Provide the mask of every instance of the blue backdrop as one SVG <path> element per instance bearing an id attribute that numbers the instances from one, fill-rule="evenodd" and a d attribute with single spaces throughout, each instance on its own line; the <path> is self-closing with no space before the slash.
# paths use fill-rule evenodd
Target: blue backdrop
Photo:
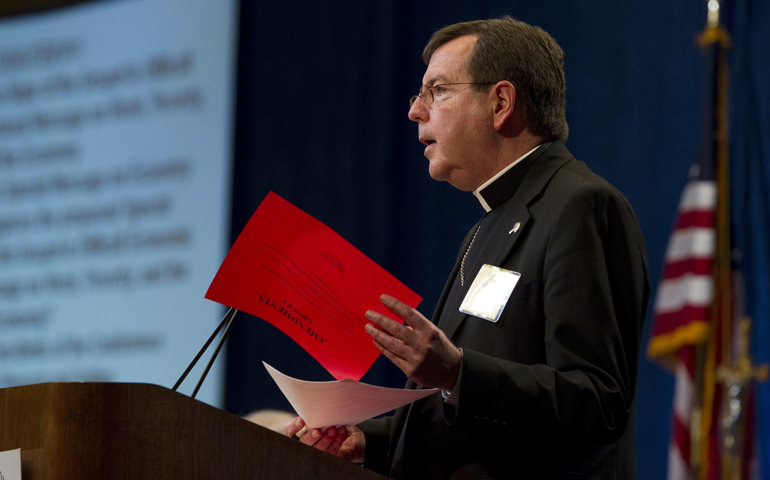
<path id="1" fill-rule="evenodd" d="M 609 0 L 473 1 L 317 1 L 269 2 L 242 0 L 241 12 L 233 210 L 233 240 L 270 189 L 324 222 L 425 298 L 419 310 L 430 316 L 464 235 L 483 212 L 470 195 L 430 179 L 415 125 L 407 119 L 408 98 L 417 92 L 424 70 L 420 50 L 434 30 L 450 23 L 507 14 L 544 28 L 563 46 L 568 90 L 567 115 L 571 130 L 567 145 L 573 153 L 624 192 L 636 210 L 646 238 L 653 281 L 658 279 L 677 204 L 699 141 L 704 59 L 694 40 L 707 21 L 704 0 L 651 0 L 632 2 Z M 723 4 L 723 17 L 732 36 L 731 141 L 735 219 L 747 277 L 749 313 L 755 318 L 756 360 L 770 361 L 768 233 L 770 229 L 770 68 L 765 50 L 770 46 L 770 4 L 763 0 L 733 0 Z M 260 363 L 263 359 L 286 373 L 306 379 L 332 379 L 314 360 L 267 323 L 243 316 L 229 340 L 226 409 L 241 414 L 264 407 L 290 408 Z M 640 480 L 664 479 L 674 378 L 645 360 L 640 369 L 636 413 L 637 467 Z M 362 381 L 401 387 L 405 377 L 382 357 Z M 760 387 L 760 450 L 767 458 L 770 389 Z"/>

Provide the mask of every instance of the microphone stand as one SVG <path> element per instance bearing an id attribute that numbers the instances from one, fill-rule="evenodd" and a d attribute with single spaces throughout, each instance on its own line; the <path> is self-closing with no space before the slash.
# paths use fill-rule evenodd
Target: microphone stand
<path id="1" fill-rule="evenodd" d="M 190 398 L 195 398 L 201 386 L 216 358 L 227 337 L 237 315 L 239 310 L 230 307 L 220 323 L 195 357 L 171 390 L 176 391 L 220 331 L 224 327 L 226 327 L 219 341 L 192 394 Z"/>

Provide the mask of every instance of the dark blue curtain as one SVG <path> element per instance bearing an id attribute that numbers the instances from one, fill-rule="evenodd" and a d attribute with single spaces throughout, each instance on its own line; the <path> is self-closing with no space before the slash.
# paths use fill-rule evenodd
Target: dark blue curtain
<path id="1" fill-rule="evenodd" d="M 623 191 L 636 210 L 647 241 L 652 279 L 657 280 L 680 193 L 697 150 L 705 59 L 694 41 L 707 20 L 704 0 L 651 0 L 630 3 L 611 0 L 473 1 L 408 1 L 404 0 L 267 2 L 242 0 L 241 13 L 232 231 L 233 240 L 270 189 L 325 223 L 425 298 L 419 310 L 430 316 L 463 236 L 483 212 L 470 195 L 430 179 L 414 124 L 407 119 L 408 98 L 417 91 L 425 68 L 419 55 L 433 30 L 455 22 L 507 14 L 542 27 L 556 38 L 565 51 L 571 151 Z M 732 148 L 734 179 L 736 219 L 742 225 L 740 241 L 745 255 L 750 314 L 755 318 L 756 360 L 768 361 L 770 347 L 768 234 L 770 230 L 769 199 L 770 71 L 765 50 L 770 46 L 770 5 L 761 0 L 737 0 L 724 4 L 727 26 L 733 35 Z M 241 415 L 258 408 L 291 408 L 262 366 L 263 359 L 287 374 L 310 380 L 332 379 L 315 361 L 268 323 L 243 315 L 230 338 L 227 353 L 226 409 Z M 644 360 L 640 368 L 636 413 L 638 473 L 641 480 L 664 479 L 671 413 L 673 377 Z M 405 377 L 382 357 L 362 380 L 379 385 L 402 386 Z M 770 390 L 760 387 L 760 426 L 765 433 L 770 417 Z M 761 439 L 764 453 L 770 446 Z"/>
<path id="2" fill-rule="evenodd" d="M 762 1 L 734 0 L 729 17 L 733 43 L 730 57 L 731 71 L 730 122 L 731 132 L 732 216 L 736 246 L 740 251 L 746 287 L 746 310 L 753 322 L 754 362 L 770 363 L 770 66 L 767 49 L 770 44 L 770 4 Z M 758 447 L 762 480 L 770 477 L 770 385 L 765 382 L 757 387 L 758 407 L 757 411 Z"/>

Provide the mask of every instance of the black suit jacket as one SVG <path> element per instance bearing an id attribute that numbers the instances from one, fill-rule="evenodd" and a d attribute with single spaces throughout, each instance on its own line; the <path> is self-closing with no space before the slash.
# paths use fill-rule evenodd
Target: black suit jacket
<path id="1" fill-rule="evenodd" d="M 464 352 L 457 408 L 446 404 L 438 393 L 398 410 L 394 416 L 360 424 L 366 435 L 366 467 L 405 478 L 554 478 L 634 479 L 632 412 L 642 330 L 649 293 L 649 276 L 644 240 L 632 208 L 620 192 L 571 155 L 562 142 L 557 141 L 531 154 L 537 156 L 513 197 L 484 217 L 483 236 L 475 241 L 466 261 L 466 286 L 460 287 L 457 279 L 461 261 L 476 227 L 467 235 L 432 318 Z M 497 323 L 459 312 L 459 305 L 482 264 L 491 264 L 522 274 Z"/>

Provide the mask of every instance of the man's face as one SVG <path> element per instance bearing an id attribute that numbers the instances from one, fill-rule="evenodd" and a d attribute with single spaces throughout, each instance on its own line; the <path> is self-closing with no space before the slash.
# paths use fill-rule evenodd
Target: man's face
<path id="1" fill-rule="evenodd" d="M 476 91 L 473 85 L 449 85 L 433 89 L 435 100 L 430 106 L 421 98 L 416 99 L 409 112 L 409 119 L 418 123 L 419 141 L 426 145 L 424 154 L 429 160 L 429 172 L 432 178 L 448 182 L 459 190 L 472 191 L 495 174 L 496 153 L 494 148 L 496 135 L 491 120 L 491 108 L 487 107 L 488 94 Z M 472 83 L 466 68 L 467 62 L 476 41 L 476 36 L 463 36 L 444 44 L 434 52 L 423 78 L 423 84 L 430 86 L 454 83 Z"/>

